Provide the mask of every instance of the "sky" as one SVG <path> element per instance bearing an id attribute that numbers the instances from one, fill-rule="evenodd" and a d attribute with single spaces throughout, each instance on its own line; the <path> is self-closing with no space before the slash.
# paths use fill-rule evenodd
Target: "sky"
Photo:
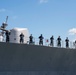
<path id="1" fill-rule="evenodd" d="M 0 0 L 0 25 L 6 20 L 6 16 L 8 16 L 8 25 L 7 29 L 11 29 L 16 27 L 21 28 L 28 28 L 29 32 L 29 33 L 33 35 L 33 37 L 38 38 L 40 34 L 44 34 L 43 35 L 45 39 L 49 39 L 53 34 L 55 40 L 56 39 L 57 39 L 58 36 L 61 36 L 62 40 L 65 40 L 66 36 L 67 38 L 68 36 L 69 40 L 73 40 L 76 39 L 76 35 L 73 34 L 76 33 L 76 0 Z"/>

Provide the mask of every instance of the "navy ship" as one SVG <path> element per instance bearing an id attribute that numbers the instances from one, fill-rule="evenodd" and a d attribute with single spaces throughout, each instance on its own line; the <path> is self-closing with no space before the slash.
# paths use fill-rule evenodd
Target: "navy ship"
<path id="1" fill-rule="evenodd" d="M 35 45 L 31 45 L 26 43 L 22 44 L 16 42 L 12 42 L 12 41 L 8 43 L 4 42 L 0 42 L 0 75 L 76 75 L 76 49 L 69 48 L 67 49 L 68 48 L 63 48 L 45 46 Z M 5 22 L 4 26 L 5 24 L 4 28 L 2 28 L 4 27 L 0 28 L 2 31 L 8 31 L 5 28 L 6 24 L 7 25 Z M 13 40 L 16 40 L 16 36 L 15 39 Z"/>

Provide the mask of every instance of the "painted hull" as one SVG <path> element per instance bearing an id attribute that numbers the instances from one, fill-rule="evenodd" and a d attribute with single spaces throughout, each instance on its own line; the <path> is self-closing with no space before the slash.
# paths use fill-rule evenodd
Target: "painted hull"
<path id="1" fill-rule="evenodd" d="M 0 75 L 76 75 L 76 49 L 72 49 L 58 48 L 51 47 L 41 46 L 32 45 L 22 44 L 6 43 L 0 43 Z"/>

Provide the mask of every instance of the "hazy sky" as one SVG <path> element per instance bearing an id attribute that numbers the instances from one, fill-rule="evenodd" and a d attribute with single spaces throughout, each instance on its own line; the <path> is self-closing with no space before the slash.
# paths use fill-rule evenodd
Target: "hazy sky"
<path id="1" fill-rule="evenodd" d="M 54 37 L 56 40 L 59 35 L 60 35 L 63 40 L 68 36 L 70 40 L 76 39 L 75 38 L 75 36 L 73 35 L 69 35 L 68 31 L 73 28 L 76 28 L 76 0 L 0 0 L 0 23 L 1 25 L 3 21 L 4 22 L 6 18 L 6 16 L 9 16 L 8 21 L 8 25 L 7 29 L 11 29 L 15 27 L 19 27 L 24 28 L 24 27 L 29 29 L 30 34 L 31 34 L 35 37 L 37 38 L 40 34 L 43 34 L 44 38 L 50 38 L 53 34 L 54 36 Z"/>

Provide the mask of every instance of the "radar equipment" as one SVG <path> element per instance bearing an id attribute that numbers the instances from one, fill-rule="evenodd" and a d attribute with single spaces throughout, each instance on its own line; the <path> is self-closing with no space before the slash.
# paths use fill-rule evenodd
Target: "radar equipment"
<path id="1" fill-rule="evenodd" d="M 2 27 L 1 25 L 0 30 L 5 31 L 9 31 L 5 29 L 8 24 L 7 25 L 8 17 L 7 15 L 6 20 L 6 21 L 2 23 Z"/>
<path id="2" fill-rule="evenodd" d="M 6 27 L 8 24 L 7 25 L 8 17 L 7 15 L 6 20 L 6 21 L 2 23 L 1 27 L 0 25 L 0 30 L 2 30 L 2 32 L 0 32 L 0 37 L 3 37 L 3 41 L 4 39 L 4 35 L 6 31 L 9 31 L 5 29 L 7 28 Z"/>

